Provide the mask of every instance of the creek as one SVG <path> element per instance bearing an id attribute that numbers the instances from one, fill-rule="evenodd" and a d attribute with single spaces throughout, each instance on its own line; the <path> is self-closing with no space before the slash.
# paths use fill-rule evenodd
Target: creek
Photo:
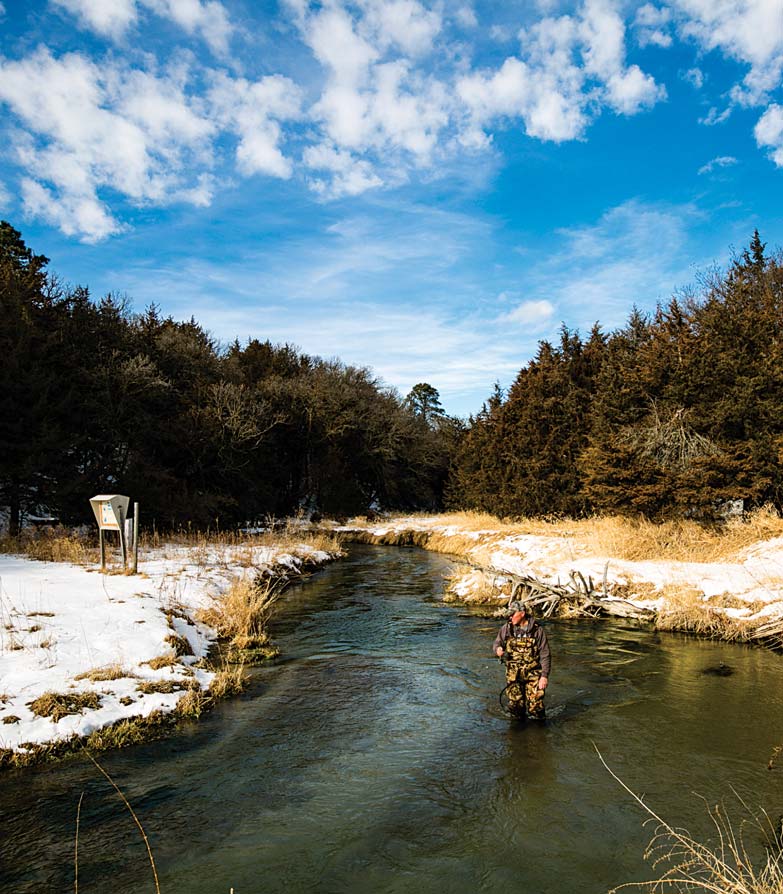
<path id="1" fill-rule="evenodd" d="M 783 663 L 779 655 L 759 649 L 660 633 L 623 622 L 553 622 L 546 625 L 553 657 L 546 726 L 510 722 L 498 702 L 504 670 L 490 653 L 498 622 L 471 610 L 442 603 L 443 579 L 452 566 L 448 558 L 421 550 L 356 545 L 347 556 L 288 593 L 271 630 L 282 657 L 253 671 L 249 690 L 163 740 L 98 757 L 133 805 L 149 837 L 164 894 L 276 894 L 368 892 L 473 894 L 478 891 L 504 890 L 554 894 L 597 894 L 623 882 L 652 877 L 642 855 L 652 833 L 641 810 L 600 764 L 596 747 L 620 777 L 663 817 L 705 839 L 712 829 L 705 805 L 722 802 L 738 821 L 744 815 L 731 787 L 755 808 L 765 808 L 775 820 L 783 811 L 783 769 L 766 769 L 773 747 L 783 741 Z M 75 810 L 82 794 L 78 884 L 81 894 L 154 892 L 149 862 L 138 830 L 114 791 L 85 758 L 0 776 L 0 890 L 19 894 L 73 891 Z M 762 847 L 750 831 L 750 849 Z"/>

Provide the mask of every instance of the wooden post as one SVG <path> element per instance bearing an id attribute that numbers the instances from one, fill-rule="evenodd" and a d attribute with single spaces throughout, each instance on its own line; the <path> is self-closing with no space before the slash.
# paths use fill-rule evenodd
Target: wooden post
<path id="1" fill-rule="evenodd" d="M 139 505 L 137 501 L 134 504 L 133 529 L 133 550 L 132 573 L 136 574 L 138 570 L 138 557 L 139 515 Z"/>
<path id="2" fill-rule="evenodd" d="M 101 565 L 101 571 L 105 573 L 105 547 L 104 532 L 103 528 L 99 528 L 100 555 Z"/>
<path id="3" fill-rule="evenodd" d="M 119 521 L 119 530 L 120 542 L 123 565 L 123 569 L 127 571 L 127 547 L 125 527 L 125 517 L 121 514 Z"/>

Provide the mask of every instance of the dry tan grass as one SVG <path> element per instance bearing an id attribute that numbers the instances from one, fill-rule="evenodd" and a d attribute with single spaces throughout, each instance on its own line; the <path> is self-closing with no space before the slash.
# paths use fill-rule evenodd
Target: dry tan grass
<path id="1" fill-rule="evenodd" d="M 63 562 L 81 564 L 97 561 L 97 550 L 90 538 L 79 532 L 59 526 L 54 528 L 25 529 L 18 538 L 0 537 L 0 553 L 8 553 L 21 554 L 40 561 Z"/>
<path id="2" fill-rule="evenodd" d="M 572 540 L 589 554 L 633 561 L 654 560 L 709 562 L 725 561 L 735 557 L 739 551 L 757 542 L 783 535 L 783 518 L 771 507 L 764 507 L 720 525 L 706 525 L 687 519 L 658 523 L 616 516 L 598 516 L 582 519 L 500 519 L 484 513 L 458 512 L 432 516 L 424 515 L 405 516 L 412 523 L 404 529 L 376 536 L 369 532 L 377 524 L 361 523 L 357 518 L 350 523 L 366 529 L 358 533 L 355 539 L 394 545 L 412 545 L 463 556 L 502 537 L 517 535 L 533 535 Z M 481 535 L 478 540 L 456 533 L 450 534 L 435 530 L 434 527 L 451 527 Z M 391 518 L 387 524 L 399 523 L 402 519 Z"/>
<path id="3" fill-rule="evenodd" d="M 227 531 L 201 531 L 186 529 L 170 532 L 164 535 L 159 532 L 143 533 L 140 541 L 142 548 L 161 549 L 168 545 L 187 546 L 196 564 L 206 563 L 216 550 L 225 554 L 238 564 L 245 564 L 250 568 L 253 564 L 253 547 L 274 547 L 294 550 L 301 545 L 336 554 L 340 553 L 339 538 L 329 531 L 302 523 L 299 519 L 293 518 L 279 524 L 270 522 L 266 530 L 255 532 Z"/>
<path id="4" fill-rule="evenodd" d="M 58 722 L 64 716 L 80 713 L 84 708 L 95 709 L 100 708 L 100 697 L 96 692 L 76 693 L 56 693 L 51 691 L 45 693 L 27 705 L 31 711 L 38 716 L 51 718 L 54 723 Z"/>
<path id="5" fill-rule="evenodd" d="M 170 667 L 176 664 L 176 656 L 173 652 L 165 655 L 158 656 L 144 663 L 154 670 L 158 670 L 165 667 Z"/>
<path id="6" fill-rule="evenodd" d="M 236 579 L 226 592 L 222 594 L 209 609 L 200 611 L 197 615 L 199 620 L 215 629 L 221 639 L 228 640 L 233 647 L 240 650 L 265 646 L 269 642 L 266 627 L 273 607 L 281 592 L 281 584 L 274 581 L 246 577 Z"/>
<path id="7" fill-rule="evenodd" d="M 182 691 L 189 688 L 187 682 L 178 679 L 176 680 L 153 680 L 141 681 L 136 686 L 137 691 L 144 694 L 156 694 L 154 693 L 167 694 Z"/>
<path id="8" fill-rule="evenodd" d="M 194 654 L 191 646 L 188 640 L 184 637 L 175 633 L 171 633 L 164 638 L 164 642 L 171 646 L 174 651 L 175 656 L 178 657 Z"/>
<path id="9" fill-rule="evenodd" d="M 626 883 L 613 888 L 610 893 L 628 889 L 662 892 L 706 892 L 710 894 L 783 894 L 783 840 L 780 825 L 776 826 L 765 812 L 754 813 L 740 798 L 741 807 L 746 817 L 737 828 L 721 804 L 707 810 L 714 827 L 715 844 L 708 845 L 696 840 L 684 829 L 674 827 L 661 818 L 612 771 L 598 751 L 599 758 L 609 773 L 637 803 L 655 826 L 655 832 L 645 853 L 658 875 L 650 881 Z M 746 844 L 748 837 L 755 843 L 755 853 L 751 852 Z"/>
<path id="10" fill-rule="evenodd" d="M 111 681 L 123 678 L 129 678 L 137 676 L 132 672 L 118 663 L 94 668 L 77 675 L 73 679 L 78 681 L 86 679 L 95 682 Z"/>
<path id="11" fill-rule="evenodd" d="M 701 593 L 694 588 L 671 586 L 662 589 L 659 594 L 663 597 L 663 603 L 656 620 L 656 627 L 661 630 L 686 632 L 717 639 L 732 641 L 743 641 L 749 639 L 750 629 L 746 621 L 728 616 L 704 600 Z"/>

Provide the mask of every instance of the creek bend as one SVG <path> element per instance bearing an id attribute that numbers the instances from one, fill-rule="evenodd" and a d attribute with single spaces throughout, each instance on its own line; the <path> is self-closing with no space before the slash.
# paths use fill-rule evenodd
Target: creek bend
<path id="1" fill-rule="evenodd" d="M 546 727 L 510 723 L 497 702 L 504 674 L 489 652 L 499 622 L 440 601 L 450 560 L 421 550 L 354 545 L 349 555 L 289 593 L 271 631 L 283 654 L 277 662 L 255 670 L 248 693 L 225 703 L 168 739 L 101 756 L 100 761 L 127 795 L 149 836 L 164 894 L 287 892 L 465 892 L 505 890 L 558 894 L 603 892 L 614 885 L 652 876 L 642 856 L 650 835 L 640 810 L 601 766 L 593 742 L 613 769 L 663 817 L 703 838 L 712 829 L 701 796 L 742 816 L 730 787 L 775 818 L 783 812 L 783 769 L 765 769 L 773 748 L 783 740 L 783 661 L 762 649 L 661 634 L 620 622 L 557 622 L 546 625 L 554 657 Z M 78 759 L 0 776 L 0 890 L 38 894 L 73 890 L 75 810 L 82 790 L 78 890 L 122 894 L 155 890 L 144 846 L 129 814 L 93 766 Z M 725 666 L 731 675 L 705 672 Z"/>

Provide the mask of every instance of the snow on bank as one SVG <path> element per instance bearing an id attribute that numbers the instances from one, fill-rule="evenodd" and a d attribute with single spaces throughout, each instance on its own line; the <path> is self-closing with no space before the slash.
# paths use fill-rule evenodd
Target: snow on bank
<path id="1" fill-rule="evenodd" d="M 605 578 L 608 591 L 622 589 L 623 599 L 642 609 L 662 609 L 668 591 L 695 590 L 703 602 L 732 617 L 758 621 L 783 617 L 783 537 L 761 541 L 737 553 L 734 561 L 712 562 L 652 561 L 627 561 L 591 553 L 577 535 L 505 534 L 493 529 L 471 530 L 461 528 L 458 523 L 443 523 L 442 519 L 412 516 L 368 523 L 355 520 L 335 530 L 363 531 L 380 540 L 407 532 L 418 532 L 459 539 L 461 553 L 473 564 L 498 577 L 497 584 L 502 584 L 502 575 L 532 577 L 546 584 L 566 583 L 573 571 L 591 578 L 600 588 Z M 486 587 L 486 575 L 475 569 L 466 571 L 451 587 L 460 598 L 470 601 L 471 595 Z"/>
<path id="2" fill-rule="evenodd" d="M 24 751 L 28 744 L 39 745 L 90 733 L 124 718 L 147 717 L 154 711 L 171 712 L 188 688 L 207 689 L 215 675 L 197 664 L 215 640 L 215 631 L 195 620 L 196 612 L 207 607 L 239 577 L 261 574 L 297 574 L 305 565 L 324 563 L 334 556 L 303 544 L 291 549 L 268 547 L 169 547 L 140 556 L 139 576 L 101 574 L 96 568 L 37 561 L 18 556 L 0 555 L 0 749 Z M 101 706 L 66 715 L 54 723 L 52 718 L 37 716 L 29 705 L 48 691 L 66 695 L 97 693 Z M 176 657 L 174 635 L 185 638 L 193 655 L 181 655 L 169 666 L 151 667 L 149 661 Z"/>

